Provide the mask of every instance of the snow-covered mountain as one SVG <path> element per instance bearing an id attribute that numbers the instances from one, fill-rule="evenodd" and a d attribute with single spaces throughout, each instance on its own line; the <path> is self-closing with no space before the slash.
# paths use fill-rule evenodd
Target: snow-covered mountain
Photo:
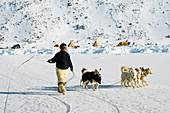
<path id="1" fill-rule="evenodd" d="M 129 1 L 121 0 L 0 0 L 0 42 L 2 46 L 10 46 L 15 43 L 25 43 L 21 46 L 27 47 L 31 47 L 26 44 L 34 43 L 42 46 L 53 47 L 54 43 L 63 43 L 61 42 L 69 43 L 72 39 L 76 43 L 81 46 L 90 43 L 94 42 L 94 40 L 98 40 L 99 43 L 103 45 L 112 44 L 117 44 L 117 41 L 123 41 L 127 40 L 134 41 L 137 43 L 165 43 L 163 42 L 169 43 L 170 24 L 170 5 L 168 0 L 127 0 Z"/>

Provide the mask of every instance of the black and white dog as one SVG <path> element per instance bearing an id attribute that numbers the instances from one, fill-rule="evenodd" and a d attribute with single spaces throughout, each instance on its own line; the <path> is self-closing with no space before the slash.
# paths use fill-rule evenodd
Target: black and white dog
<path id="1" fill-rule="evenodd" d="M 81 87 L 83 81 L 83 88 L 89 89 L 88 88 L 87 86 L 89 82 L 91 82 L 93 90 L 96 91 L 94 90 L 99 88 L 98 87 L 98 83 L 101 84 L 101 67 L 99 70 L 95 69 L 95 71 L 93 71 L 89 72 L 86 68 L 83 68 L 82 71 L 82 79 L 80 81 L 80 85 Z M 95 87 L 96 85 L 96 88 Z"/>

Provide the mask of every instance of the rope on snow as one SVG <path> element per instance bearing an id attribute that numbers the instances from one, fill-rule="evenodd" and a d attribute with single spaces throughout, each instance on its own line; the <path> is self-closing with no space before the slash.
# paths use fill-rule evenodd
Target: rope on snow
<path id="1" fill-rule="evenodd" d="M 12 78 L 16 71 L 23 65 L 34 57 L 33 55 L 32 57 L 27 60 L 20 65 L 12 72 L 9 83 L 8 84 L 8 89 L 6 98 L 4 108 L 4 112 L 3 113 L 7 112 L 6 111 L 6 109 L 8 101 L 8 96 L 11 83 Z"/>

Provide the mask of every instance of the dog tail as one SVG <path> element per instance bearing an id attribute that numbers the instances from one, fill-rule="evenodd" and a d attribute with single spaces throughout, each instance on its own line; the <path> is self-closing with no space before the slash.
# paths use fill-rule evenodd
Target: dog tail
<path id="1" fill-rule="evenodd" d="M 128 71 L 126 66 L 122 66 L 121 68 L 121 72 L 127 72 Z"/>
<path id="2" fill-rule="evenodd" d="M 121 72 L 124 72 L 124 66 L 121 67 Z"/>
<path id="3" fill-rule="evenodd" d="M 86 68 L 82 68 L 81 73 L 82 71 L 82 74 L 86 73 L 88 70 Z"/>

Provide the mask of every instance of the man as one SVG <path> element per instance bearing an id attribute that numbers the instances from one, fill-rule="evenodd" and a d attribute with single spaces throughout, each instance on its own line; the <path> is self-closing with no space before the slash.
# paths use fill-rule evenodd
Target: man
<path id="1" fill-rule="evenodd" d="M 55 56 L 51 59 L 47 61 L 50 63 L 56 63 L 56 72 L 58 80 L 58 91 L 59 93 L 63 93 L 64 96 L 66 91 L 65 87 L 68 73 L 68 69 L 70 66 L 70 70 L 73 71 L 73 66 L 71 61 L 70 56 L 66 51 L 67 49 L 67 45 L 64 43 L 63 42 L 60 46 L 60 50 L 61 48 L 60 52 L 56 53 Z"/>

